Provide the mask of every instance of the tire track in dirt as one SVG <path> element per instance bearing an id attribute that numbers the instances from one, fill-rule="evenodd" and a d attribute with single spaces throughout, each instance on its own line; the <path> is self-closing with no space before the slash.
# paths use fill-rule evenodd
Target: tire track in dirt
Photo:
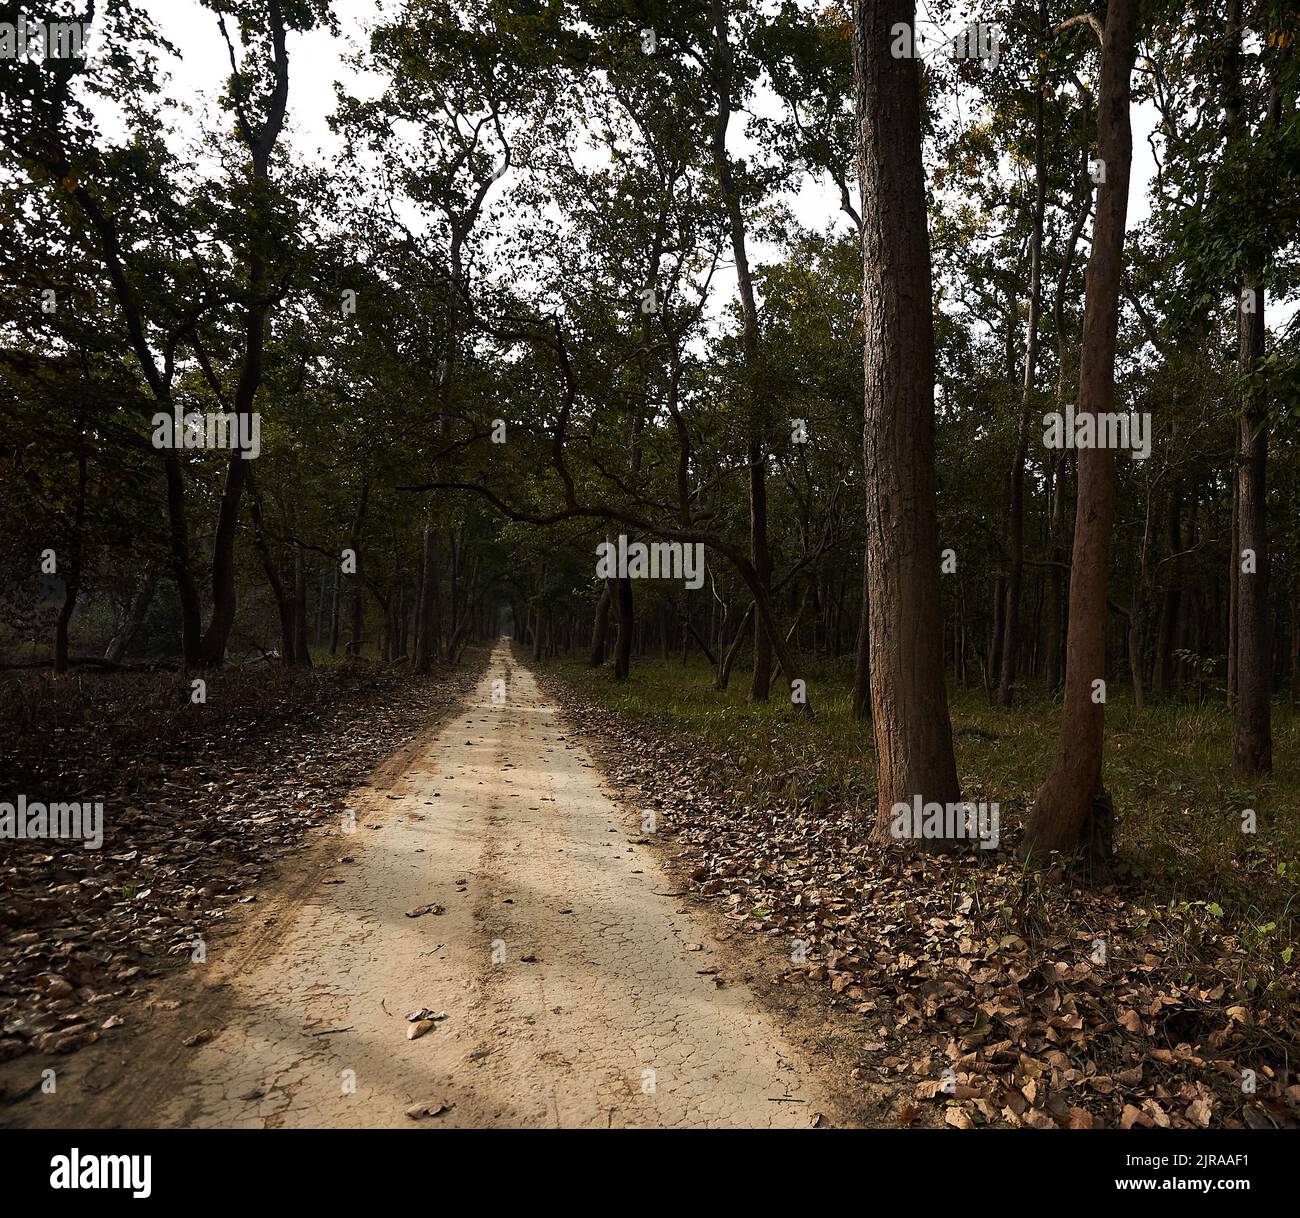
<path id="1" fill-rule="evenodd" d="M 350 1127 L 412 1125 L 411 1106 L 442 1108 L 425 1126 L 806 1127 L 835 1110 L 821 1081 L 742 982 L 723 982 L 707 926 L 667 894 L 673 885 L 626 815 L 600 788 L 599 773 L 582 741 L 568 738 L 557 709 L 506 647 L 500 647 L 460 713 L 386 770 L 393 780 L 358 792 L 358 828 L 321 846 L 322 872 L 291 885 L 269 919 L 221 948 L 200 998 L 136 1036 L 127 1059 L 104 1046 L 79 1078 L 115 1076 L 96 1094 L 72 1077 L 32 1112 L 41 1124 Z M 444 1015 L 426 1035 L 409 1041 L 407 1014 L 423 1007 Z M 201 1026 L 212 1035 L 194 1048 L 178 1045 Z M 445 911 L 408 918 L 407 911 L 432 902 Z"/>

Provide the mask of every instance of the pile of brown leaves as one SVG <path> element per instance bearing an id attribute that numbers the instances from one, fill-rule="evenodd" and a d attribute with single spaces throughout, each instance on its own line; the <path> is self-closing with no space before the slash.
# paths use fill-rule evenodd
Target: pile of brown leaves
<path id="1" fill-rule="evenodd" d="M 0 799 L 103 801 L 105 842 L 95 852 L 72 840 L 0 840 L 0 1062 L 28 1052 L 71 1052 L 125 1021 L 151 976 L 186 958 L 236 906 L 256 900 L 248 888 L 274 872 L 275 861 L 301 849 L 308 828 L 339 815 L 347 794 L 379 761 L 458 705 L 485 665 L 486 652 L 471 650 L 463 668 L 423 678 L 361 662 L 301 673 L 275 668 L 207 673 L 207 704 L 192 704 L 189 681 L 176 674 L 119 674 L 51 680 L 47 675 L 7 680 L 0 730 Z"/>
<path id="2" fill-rule="evenodd" d="M 665 738 L 661 724 L 619 716 L 552 681 L 552 688 L 582 729 L 602 741 L 608 770 L 632 805 L 656 811 L 659 835 L 680 845 L 679 861 L 694 893 L 719 904 L 740 929 L 771 936 L 774 964 L 787 984 L 831 987 L 833 1004 L 863 1016 L 871 1028 L 854 1078 L 891 1082 L 907 1097 L 895 1114 L 899 1122 L 1048 1127 L 1300 1127 L 1300 1076 L 1295 1072 L 1296 1011 L 1256 1001 L 1246 986 L 1235 984 L 1246 949 L 1231 933 L 1207 931 L 1193 908 L 1155 905 L 1118 886 L 1084 889 L 1055 874 L 1025 873 L 1015 860 L 1013 839 L 999 852 L 910 856 L 868 840 L 869 825 L 851 809 L 814 813 L 800 806 L 758 806 L 748 797 L 745 775 L 729 760 L 700 754 L 697 742 Z"/>

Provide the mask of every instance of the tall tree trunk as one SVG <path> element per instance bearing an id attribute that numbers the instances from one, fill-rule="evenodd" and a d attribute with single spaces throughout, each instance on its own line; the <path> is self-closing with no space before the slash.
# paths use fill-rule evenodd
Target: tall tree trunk
<path id="1" fill-rule="evenodd" d="M 1269 624 L 1269 560 L 1266 500 L 1266 475 L 1268 442 L 1267 409 L 1250 388 L 1243 388 L 1243 401 L 1238 426 L 1237 484 L 1239 489 L 1238 546 L 1233 558 L 1237 568 L 1234 764 L 1237 773 L 1244 776 L 1272 771 L 1271 702 L 1273 664 Z M 1256 271 L 1242 276 L 1242 287 L 1256 292 L 1256 311 L 1248 313 L 1238 304 L 1239 372 L 1244 378 L 1264 355 L 1263 279 Z M 1244 566 L 1248 558 L 1254 569 Z"/>
<path id="2" fill-rule="evenodd" d="M 760 391 L 758 362 L 759 320 L 747 252 L 746 235 L 740 196 L 725 141 L 733 104 L 732 93 L 733 58 L 728 29 L 729 11 L 726 0 L 712 0 L 715 46 L 713 81 L 717 108 L 712 147 L 715 170 L 726 213 L 741 305 L 743 328 L 742 340 L 749 418 L 749 439 L 748 450 L 751 560 L 765 589 L 770 592 L 771 570 L 767 522 L 766 457 L 763 440 L 767 401 Z M 753 666 L 749 696 L 751 701 L 766 701 L 770 694 L 773 640 L 765 615 L 755 614 Z"/>
<path id="3" fill-rule="evenodd" d="M 1050 503 L 1049 543 L 1047 552 L 1049 585 L 1047 634 L 1043 682 L 1049 694 L 1054 694 L 1063 681 L 1065 640 L 1068 627 L 1068 589 L 1064 569 L 1070 462 L 1069 449 L 1056 452 L 1052 464 L 1052 493 Z M 1053 312 L 1058 361 L 1056 400 L 1057 412 L 1065 411 L 1069 386 L 1069 340 L 1067 336 L 1065 302 L 1077 249 L 1093 204 L 1093 182 L 1088 170 L 1088 151 L 1085 147 L 1082 153 L 1075 202 L 1075 218 L 1065 245 L 1054 293 Z"/>
<path id="4" fill-rule="evenodd" d="M 864 467 L 865 471 L 871 689 L 878 772 L 876 837 L 889 840 L 893 805 L 920 796 L 924 802 L 955 803 L 960 797 L 944 678 L 935 457 L 933 303 L 922 148 L 919 61 L 890 55 L 893 25 L 914 25 L 914 0 L 855 0 L 853 7 L 859 178 L 862 190 L 865 317 Z"/>
<path id="5" fill-rule="evenodd" d="M 1104 703 L 1096 699 L 1097 682 L 1105 679 L 1105 632 L 1108 608 L 1107 582 L 1115 496 L 1114 451 L 1100 446 L 1078 451 L 1078 496 L 1071 574 L 1063 717 L 1055 762 L 1035 801 L 1027 830 L 1026 849 L 1031 858 L 1042 860 L 1051 850 L 1072 851 L 1083 845 L 1091 861 L 1104 861 L 1111 852 L 1111 828 L 1103 785 Z M 1130 78 L 1135 52 L 1137 0 L 1109 0 L 1105 22 L 1097 119 L 1099 157 L 1105 168 L 1105 180 L 1098 186 L 1097 213 L 1087 271 L 1078 414 L 1110 413 L 1114 398 L 1114 368 L 1131 155 Z"/>
<path id="6" fill-rule="evenodd" d="M 1030 275 L 1027 335 L 1019 428 L 1009 482 L 1008 509 L 1008 540 L 1009 560 L 1003 619 L 1003 639 L 998 694 L 999 701 L 1005 708 L 1013 705 L 1019 647 L 1020 606 L 1024 561 L 1024 482 L 1028 440 L 1035 389 L 1041 301 L 1041 271 L 1046 179 L 1044 132 L 1045 53 L 1042 48 L 1047 29 L 1046 0 L 1039 0 L 1039 26 L 1040 62 L 1035 100 L 1035 200 L 1030 249 Z"/>
<path id="7" fill-rule="evenodd" d="M 753 439 L 749 449 L 750 487 L 751 558 L 765 589 L 771 591 L 771 561 L 768 541 L 765 460 L 760 440 Z M 756 614 L 754 626 L 754 651 L 749 701 L 764 702 L 769 699 L 772 676 L 772 662 L 773 644 L 763 617 Z"/>
<path id="8" fill-rule="evenodd" d="M 1232 668 L 1234 696 L 1234 770 L 1243 777 L 1272 771 L 1271 706 L 1273 666 L 1269 611 L 1269 547 L 1267 529 L 1266 479 L 1269 436 L 1267 407 L 1248 379 L 1265 353 L 1265 299 L 1264 266 L 1267 252 L 1256 244 L 1246 252 L 1237 287 L 1238 374 L 1241 384 L 1235 467 L 1235 538 L 1232 560 L 1235 575 Z M 1230 0 L 1228 15 L 1230 49 L 1226 58 L 1228 139 L 1226 157 L 1234 159 L 1238 144 L 1251 138 L 1243 107 L 1240 61 L 1243 23 L 1239 0 Z M 1274 129 L 1280 117 L 1280 88 L 1274 80 L 1262 129 Z"/>
<path id="9" fill-rule="evenodd" d="M 243 128 L 250 159 L 251 186 L 247 230 L 249 240 L 247 304 L 244 309 L 243 332 L 244 345 L 232 407 L 237 423 L 251 418 L 263 373 L 264 350 L 274 296 L 266 290 L 269 272 L 262 251 L 271 246 L 270 219 L 273 209 L 270 187 L 270 160 L 284 126 L 289 86 L 286 26 L 280 0 L 268 0 L 267 12 L 272 52 L 270 64 L 272 85 L 263 121 L 255 129 Z M 221 666 L 236 613 L 235 549 L 241 496 L 250 466 L 236 447 L 231 454 L 217 518 L 212 557 L 212 615 L 202 643 L 202 661 L 205 666 Z"/>

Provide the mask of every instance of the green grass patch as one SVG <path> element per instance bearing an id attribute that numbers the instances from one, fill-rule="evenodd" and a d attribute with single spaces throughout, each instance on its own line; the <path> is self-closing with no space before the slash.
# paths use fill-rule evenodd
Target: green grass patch
<path id="1" fill-rule="evenodd" d="M 1232 774 L 1232 714 L 1226 707 L 1155 703 L 1139 711 L 1116 682 L 1107 708 L 1105 781 L 1115 803 L 1118 876 L 1129 898 L 1158 905 L 1237 936 L 1256 949 L 1263 974 L 1293 970 L 1300 849 L 1300 715 L 1280 702 L 1274 705 L 1274 774 L 1245 782 Z M 690 740 L 717 759 L 717 783 L 745 801 L 787 801 L 809 808 L 847 808 L 862 817 L 864 833 L 874 815 L 875 765 L 870 725 L 854 721 L 850 712 L 851 662 L 809 666 L 808 684 L 813 716 L 801 715 L 780 697 L 766 704 L 747 703 L 748 673 L 738 669 L 727 692 L 714 691 L 712 669 L 702 663 L 645 660 L 635 664 L 628 682 L 616 685 L 608 669 L 592 670 L 576 660 L 556 662 L 555 670 L 574 690 L 623 715 L 634 716 L 674 740 Z M 1054 755 L 1061 717 L 1060 705 L 1032 690 L 1012 710 L 990 705 L 982 690 L 949 690 L 958 767 L 965 797 L 999 802 L 1004 837 L 1018 837 Z M 1255 811 L 1255 833 L 1242 829 L 1245 809 Z"/>

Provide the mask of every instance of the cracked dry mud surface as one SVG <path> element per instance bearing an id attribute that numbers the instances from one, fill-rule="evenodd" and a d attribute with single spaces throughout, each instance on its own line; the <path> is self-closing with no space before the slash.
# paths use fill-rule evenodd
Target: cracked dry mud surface
<path id="1" fill-rule="evenodd" d="M 129 1126 L 410 1126 L 413 1105 L 447 1106 L 422 1125 L 612 1127 L 809 1127 L 837 1109 L 816 1070 L 739 980 L 718 985 L 726 963 L 700 916 L 684 909 L 631 816 L 605 794 L 593 759 L 507 647 L 496 648 L 484 677 L 459 713 L 389 763 L 354 800 L 359 824 L 354 834 L 336 833 L 295 865 L 307 868 L 237 937 L 213 947 L 210 963 L 187 968 L 192 995 L 129 1038 L 81 1053 L 54 1095 L 30 1098 L 24 1123 Z M 407 1015 L 421 1007 L 445 1015 L 427 1035 L 409 1041 Z M 432 902 L 446 911 L 410 918 L 406 912 Z M 193 1048 L 181 1043 L 202 1027 L 212 1037 Z"/>

